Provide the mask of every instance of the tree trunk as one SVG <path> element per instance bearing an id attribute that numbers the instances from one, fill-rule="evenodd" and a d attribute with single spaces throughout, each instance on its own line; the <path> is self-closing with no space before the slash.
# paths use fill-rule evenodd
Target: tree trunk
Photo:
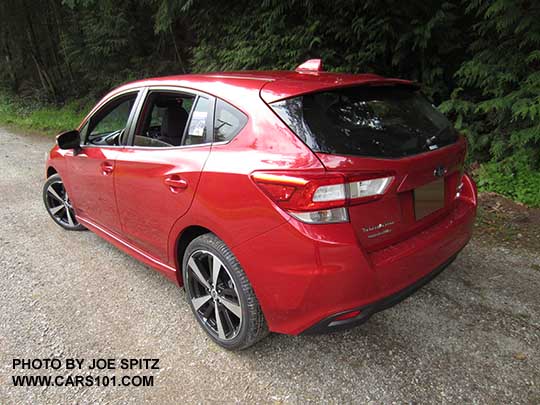
<path id="1" fill-rule="evenodd" d="M 6 31 L 3 37 L 3 47 L 5 55 L 7 69 L 10 77 L 11 83 L 11 87 L 14 92 L 18 91 L 19 83 L 17 73 L 13 65 L 13 58 L 9 43 L 10 39 L 9 31 Z"/>
<path id="2" fill-rule="evenodd" d="M 38 74 L 46 92 L 49 95 L 56 101 L 58 100 L 56 88 L 48 72 L 41 56 L 35 30 L 30 17 L 26 1 L 22 1 L 25 7 L 25 15 L 27 26 L 27 35 L 29 42 L 31 55 L 36 67 Z"/>
<path id="3" fill-rule="evenodd" d="M 54 17 L 56 24 L 58 34 L 59 42 L 63 56 L 65 67 L 69 77 L 72 86 L 75 82 L 72 70 L 65 45 L 64 33 L 62 29 L 61 19 L 59 15 L 58 4 L 53 0 L 52 8 Z"/>
<path id="4" fill-rule="evenodd" d="M 176 40 L 174 33 L 172 29 L 172 24 L 169 26 L 169 30 L 174 47 L 176 56 L 181 68 L 182 72 L 182 73 L 186 73 L 186 71 L 181 57 L 179 52 Z"/>

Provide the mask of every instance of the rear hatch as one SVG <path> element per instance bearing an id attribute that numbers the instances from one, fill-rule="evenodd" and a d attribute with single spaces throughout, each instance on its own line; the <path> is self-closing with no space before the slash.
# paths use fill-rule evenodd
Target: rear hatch
<path id="1" fill-rule="evenodd" d="M 413 87 L 401 85 L 383 86 L 368 86 L 364 85 L 313 92 L 269 103 L 272 108 L 298 137 L 316 154 L 329 172 L 340 172 L 353 179 L 392 177 L 391 181 L 380 195 L 363 200 L 352 201 L 348 208 L 350 221 L 362 246 L 369 251 L 374 251 L 406 239 L 447 215 L 452 208 L 461 178 L 467 143 L 457 133 L 449 121 L 429 103 L 426 98 Z"/>

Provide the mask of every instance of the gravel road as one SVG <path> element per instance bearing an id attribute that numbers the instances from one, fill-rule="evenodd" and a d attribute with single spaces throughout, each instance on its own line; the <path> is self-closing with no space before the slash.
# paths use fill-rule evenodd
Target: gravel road
<path id="1" fill-rule="evenodd" d="M 211 342 L 192 317 L 183 292 L 163 277 L 90 232 L 68 232 L 55 225 L 45 212 L 41 198 L 45 152 L 52 146 L 52 137 L 21 135 L 0 129 L 0 306 L 0 403 L 158 403 L 207 402 L 294 403 L 317 402 L 348 403 L 540 403 L 540 253 L 488 244 L 478 235 L 446 271 L 434 281 L 402 304 L 374 317 L 365 325 L 348 332 L 322 336 L 300 337 L 273 335 L 251 349 L 238 353 L 226 352 Z M 53 358 L 160 358 L 159 370 L 108 370 L 93 373 L 97 375 L 148 375 L 154 377 L 154 387 L 13 387 L 12 376 L 35 375 L 87 375 L 92 371 L 12 370 L 13 358 Z"/>

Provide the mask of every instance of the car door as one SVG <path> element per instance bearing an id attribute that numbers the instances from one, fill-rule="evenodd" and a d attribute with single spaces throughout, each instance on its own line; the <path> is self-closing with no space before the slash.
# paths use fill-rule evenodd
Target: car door
<path id="1" fill-rule="evenodd" d="M 68 192 L 77 214 L 81 219 L 90 221 L 113 232 L 121 233 L 121 225 L 117 211 L 114 187 L 114 172 L 117 153 L 123 147 L 122 143 L 127 141 L 127 130 L 138 98 L 139 90 L 134 90 L 114 97 L 108 101 L 87 119 L 81 129 L 81 150 L 76 153 L 70 152 L 67 158 L 70 179 Z"/>
<path id="2" fill-rule="evenodd" d="M 169 233 L 175 222 L 188 211 L 194 197 L 201 173 L 210 151 L 213 120 L 214 99 L 210 96 L 189 91 L 166 88 L 150 88 L 139 110 L 137 123 L 131 137 L 131 146 L 119 151 L 116 157 L 115 178 L 115 186 L 118 209 L 124 234 L 136 246 L 162 262 L 167 263 Z"/>

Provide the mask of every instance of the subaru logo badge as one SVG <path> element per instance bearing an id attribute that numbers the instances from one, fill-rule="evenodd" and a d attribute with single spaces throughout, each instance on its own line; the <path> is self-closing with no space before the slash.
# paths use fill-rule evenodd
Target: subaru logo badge
<path id="1" fill-rule="evenodd" d="M 435 168 L 433 173 L 435 177 L 442 177 L 447 173 L 447 169 L 443 166 L 439 166 Z"/>

